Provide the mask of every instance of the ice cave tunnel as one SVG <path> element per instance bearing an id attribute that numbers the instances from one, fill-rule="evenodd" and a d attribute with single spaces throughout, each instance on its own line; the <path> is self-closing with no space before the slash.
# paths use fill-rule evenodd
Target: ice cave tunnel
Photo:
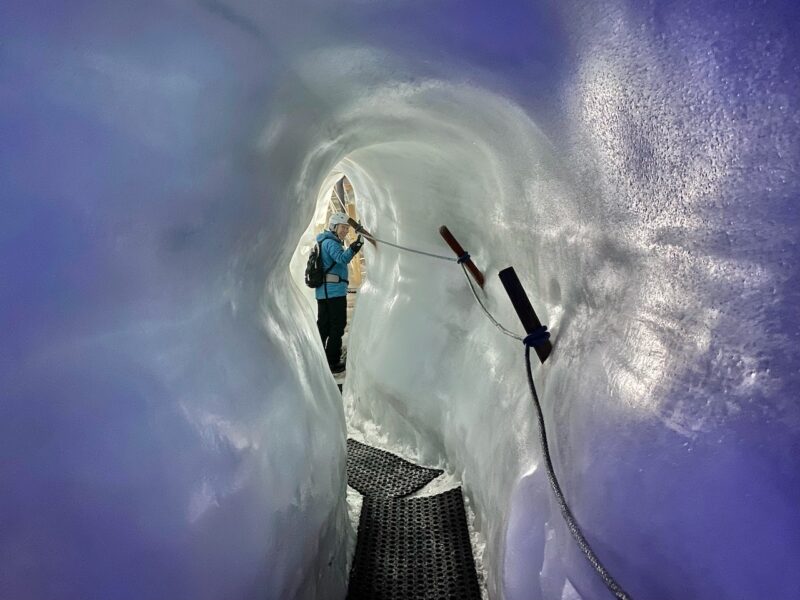
<path id="1" fill-rule="evenodd" d="M 555 468 L 584 535 L 634 599 L 800 599 L 800 208 L 800 11 L 792 0 L 599 0 L 144 0 L 137 2 L 6 0 L 0 7 L 0 594 L 1 600 L 276 600 L 345 598 L 353 536 L 345 474 L 347 429 L 426 464 L 442 467 L 462 484 L 479 555 L 483 595 L 494 600 L 590 600 L 611 597 L 568 532 L 546 478 L 520 343 L 499 333 L 472 298 L 459 267 L 378 244 L 363 248 L 369 266 L 350 325 L 347 374 L 341 395 L 326 367 L 302 273 L 303 252 L 332 185 L 343 175 L 351 182 L 361 223 L 381 239 L 435 253 L 447 252 L 437 228 L 449 226 L 487 277 L 482 299 L 501 324 L 520 327 L 496 273 L 513 265 L 554 342 L 551 358 L 534 369 Z"/>

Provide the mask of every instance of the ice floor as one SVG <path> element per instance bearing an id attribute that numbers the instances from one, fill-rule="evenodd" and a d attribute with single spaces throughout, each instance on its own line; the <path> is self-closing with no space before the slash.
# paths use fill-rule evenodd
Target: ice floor
<path id="1" fill-rule="evenodd" d="M 608 593 L 572 541 L 545 478 L 520 344 L 499 332 L 481 313 L 456 264 L 365 245 L 368 273 L 352 318 L 342 394 L 325 366 L 302 273 L 310 237 L 334 182 L 345 174 L 353 186 L 359 218 L 380 239 L 434 253 L 449 253 L 437 230 L 447 224 L 487 277 L 482 300 L 504 326 L 519 327 L 496 273 L 513 265 L 555 343 L 549 362 L 534 369 L 557 472 L 575 515 L 607 566 L 636 600 L 794 598 L 800 585 L 800 404 L 800 260 L 800 36 L 800 10 L 793 0 L 692 1 L 464 0 L 145 0 L 138 2 L 7 0 L 0 7 L 0 597 L 18 600 L 323 600 L 344 598 L 352 537 L 345 474 L 346 435 L 350 427 L 423 464 L 443 465 L 463 487 L 480 541 L 485 591 L 492 600 L 596 600 Z"/>

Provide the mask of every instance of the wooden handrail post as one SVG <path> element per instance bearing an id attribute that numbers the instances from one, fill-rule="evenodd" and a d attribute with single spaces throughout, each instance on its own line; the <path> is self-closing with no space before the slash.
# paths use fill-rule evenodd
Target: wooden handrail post
<path id="1" fill-rule="evenodd" d="M 457 257 L 461 257 L 466 253 L 464 249 L 452 234 L 446 226 L 440 226 L 439 232 L 449 247 L 453 250 Z M 468 269 L 476 283 L 482 288 L 484 287 L 485 281 L 483 274 L 470 258 L 463 263 L 467 269 Z"/>
<path id="2" fill-rule="evenodd" d="M 373 246 L 377 246 L 376 242 L 372 238 L 370 233 L 364 228 L 356 220 L 351 217 L 348 217 L 348 224 L 358 233 L 363 233 L 367 240 L 371 242 Z"/>

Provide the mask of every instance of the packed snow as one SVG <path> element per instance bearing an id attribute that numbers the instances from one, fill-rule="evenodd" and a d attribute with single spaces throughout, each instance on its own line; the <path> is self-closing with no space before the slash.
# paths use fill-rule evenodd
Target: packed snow
<path id="1" fill-rule="evenodd" d="M 557 473 L 579 523 L 610 571 L 639 600 L 793 598 L 800 587 L 800 411 L 799 212 L 800 48 L 798 9 L 792 0 L 713 2 L 406 0 L 148 0 L 140 2 L 9 0 L 0 7 L 0 316 L 4 340 L 0 348 L 0 597 L 17 599 L 344 599 L 354 538 L 345 474 L 346 427 L 367 432 L 421 464 L 444 465 L 466 494 L 487 595 L 494 600 L 595 600 L 609 595 L 573 542 L 547 486 L 520 343 L 503 335 L 481 314 L 456 264 L 365 244 L 369 268 L 350 327 L 347 379 L 341 396 L 326 366 L 301 273 L 308 232 L 325 208 L 320 201 L 342 173 L 351 179 L 363 224 L 382 239 L 436 253 L 449 252 L 436 231 L 447 224 L 486 275 L 483 302 L 506 328 L 521 328 L 496 274 L 513 265 L 555 342 L 549 361 L 534 368 Z"/>

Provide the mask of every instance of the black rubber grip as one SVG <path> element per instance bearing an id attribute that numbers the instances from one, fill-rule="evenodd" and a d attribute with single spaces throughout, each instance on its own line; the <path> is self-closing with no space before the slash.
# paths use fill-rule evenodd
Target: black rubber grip
<path id="1" fill-rule="evenodd" d="M 500 271 L 498 275 L 527 334 L 529 334 L 542 325 L 532 306 L 526 293 L 513 267 L 509 267 Z M 541 363 L 544 363 L 552 351 L 552 344 L 548 339 L 547 341 L 534 347 Z"/>

